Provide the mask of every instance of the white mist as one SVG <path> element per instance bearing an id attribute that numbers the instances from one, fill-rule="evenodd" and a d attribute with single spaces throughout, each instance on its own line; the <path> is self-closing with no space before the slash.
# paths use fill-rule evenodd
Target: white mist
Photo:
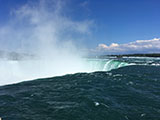
<path id="1" fill-rule="evenodd" d="M 36 59 L 24 60 L 0 60 L 0 72 L 1 70 L 0 79 L 0 85 L 15 83 L 20 82 L 25 80 L 29 80 L 39 78 L 49 77 L 66 74 L 70 73 L 83 72 L 87 71 L 84 60 L 80 57 L 84 55 L 80 50 L 78 50 L 75 44 L 76 42 L 76 37 L 71 37 L 77 34 L 80 36 L 84 36 L 90 34 L 90 26 L 92 25 L 92 21 L 87 20 L 81 21 L 73 21 L 71 18 L 64 14 L 65 8 L 66 10 L 65 2 L 60 0 L 53 0 L 49 1 L 41 0 L 38 2 L 30 2 L 24 5 L 19 8 L 12 11 L 12 15 L 9 22 L 7 24 L 0 28 L 0 37 L 1 47 L 9 51 L 18 51 L 19 53 L 23 53 L 34 54 L 36 57 Z"/>

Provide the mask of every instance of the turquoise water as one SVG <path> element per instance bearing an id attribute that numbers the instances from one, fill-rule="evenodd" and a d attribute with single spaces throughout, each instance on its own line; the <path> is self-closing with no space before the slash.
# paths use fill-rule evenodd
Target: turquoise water
<path id="1" fill-rule="evenodd" d="M 88 58 L 87 63 L 88 66 L 91 71 L 109 71 L 113 69 L 115 69 L 126 66 L 133 65 L 135 64 L 130 63 L 117 60 L 111 59 L 89 59 Z"/>
<path id="2" fill-rule="evenodd" d="M 121 59 L 112 59 L 108 60 L 104 59 L 99 60 L 88 59 L 88 64 L 92 70 L 96 70 L 98 72 L 70 74 L 62 76 L 46 78 L 29 81 L 3 86 L 0 87 L 0 117 L 4 120 L 160 120 L 160 72 L 159 59 L 152 59 L 146 58 L 142 59 L 136 58 L 125 58 Z"/>

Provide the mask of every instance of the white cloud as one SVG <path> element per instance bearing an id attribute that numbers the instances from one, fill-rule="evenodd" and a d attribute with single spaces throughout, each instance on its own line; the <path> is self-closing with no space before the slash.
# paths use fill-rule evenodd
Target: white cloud
<path id="1" fill-rule="evenodd" d="M 143 52 L 147 53 L 160 52 L 160 38 L 153 38 L 155 39 L 147 40 L 137 40 L 137 41 L 124 44 L 121 44 L 113 43 L 110 45 L 109 46 L 105 44 L 99 44 L 95 51 L 96 52 L 110 53 L 108 54 L 114 53 L 116 54 L 117 53 L 143 53 Z"/>

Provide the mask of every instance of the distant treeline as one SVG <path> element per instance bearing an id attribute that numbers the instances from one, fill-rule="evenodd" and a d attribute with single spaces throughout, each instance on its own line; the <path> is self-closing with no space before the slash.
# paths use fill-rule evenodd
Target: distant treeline
<path id="1" fill-rule="evenodd" d="M 14 60 L 24 60 L 36 58 L 36 56 L 31 54 L 23 53 L 11 52 L 1 51 L 0 49 L 0 59 Z"/>
<path id="2" fill-rule="evenodd" d="M 107 57 L 107 56 L 120 58 L 123 57 L 160 57 L 160 53 L 152 53 L 150 54 L 128 54 L 114 55 L 103 55 L 100 57 Z"/>

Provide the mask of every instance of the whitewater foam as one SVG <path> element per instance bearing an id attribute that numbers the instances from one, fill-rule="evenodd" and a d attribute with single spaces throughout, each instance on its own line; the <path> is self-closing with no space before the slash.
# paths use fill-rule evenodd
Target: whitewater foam
<path id="1" fill-rule="evenodd" d="M 80 59 L 67 60 L 60 59 L 56 60 L 50 59 L 52 60 L 25 60 L 21 61 L 5 60 L 1 60 L 0 63 L 0 69 L 1 73 L 0 78 L 1 78 L 0 83 L 0 85 L 10 84 L 19 82 L 27 80 L 31 80 L 33 79 L 50 77 L 63 75 L 67 74 L 71 74 L 81 72 L 85 72 L 104 71 L 108 71 L 122 67 L 130 65 L 130 64 L 127 63 L 114 60 L 106 59 L 81 59 L 81 62 Z"/>
<path id="2" fill-rule="evenodd" d="M 36 59 L 32 60 L 3 60 L 5 59 L 0 60 L 0 72 L 1 70 L 0 79 L 0 85 L 3 85 L 15 83 L 27 80 L 31 80 L 33 79 L 50 77 L 63 75 L 67 74 L 71 74 L 81 72 L 86 72 L 105 71 L 109 71 L 115 69 L 116 69 L 127 66 L 134 65 L 160 66 L 160 61 L 155 59 L 156 60 L 136 59 L 136 60 L 132 58 L 128 59 L 124 59 L 124 58 L 120 60 L 116 59 L 101 59 L 95 58 L 97 59 L 77 58 L 69 57 L 72 59 L 64 59 L 57 57 L 59 58 L 45 59 L 41 60 Z M 136 61 L 138 60 L 139 62 Z"/>

